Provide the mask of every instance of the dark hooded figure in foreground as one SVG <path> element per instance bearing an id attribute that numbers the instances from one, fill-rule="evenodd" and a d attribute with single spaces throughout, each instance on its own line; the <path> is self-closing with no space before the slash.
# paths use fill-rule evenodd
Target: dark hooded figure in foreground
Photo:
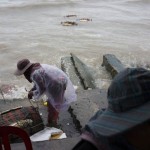
<path id="1" fill-rule="evenodd" d="M 108 89 L 107 97 L 108 101 L 108 108 L 103 111 L 99 110 L 90 120 L 85 126 L 81 136 L 81 140 L 72 150 L 150 150 L 150 71 L 142 68 L 127 68 L 122 71 L 117 75 L 116 75 Z"/>

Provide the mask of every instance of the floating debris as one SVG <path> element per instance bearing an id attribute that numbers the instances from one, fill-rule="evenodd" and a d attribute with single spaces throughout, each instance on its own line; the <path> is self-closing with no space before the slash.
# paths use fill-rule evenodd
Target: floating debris
<path id="1" fill-rule="evenodd" d="M 78 25 L 76 22 L 72 21 L 64 21 L 66 22 L 62 22 L 60 23 L 64 26 L 71 26 Z"/>
<path id="2" fill-rule="evenodd" d="M 77 15 L 67 15 L 64 17 L 77 17 Z"/>
<path id="3" fill-rule="evenodd" d="M 82 18 L 78 20 L 81 22 L 93 21 L 91 20 L 93 19 L 86 18 Z"/>

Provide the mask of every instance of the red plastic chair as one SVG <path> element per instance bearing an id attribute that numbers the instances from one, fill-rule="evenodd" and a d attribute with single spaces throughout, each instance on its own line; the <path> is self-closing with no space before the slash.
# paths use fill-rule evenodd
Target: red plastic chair
<path id="1" fill-rule="evenodd" d="M 17 127 L 9 126 L 1 126 L 0 129 L 0 150 L 3 150 L 3 146 L 5 150 L 11 150 L 11 148 L 9 140 L 9 135 L 12 134 L 16 135 L 21 138 L 22 138 L 22 139 L 25 144 L 26 149 L 29 150 L 33 150 L 32 145 L 30 138 L 25 130 L 22 129 Z"/>

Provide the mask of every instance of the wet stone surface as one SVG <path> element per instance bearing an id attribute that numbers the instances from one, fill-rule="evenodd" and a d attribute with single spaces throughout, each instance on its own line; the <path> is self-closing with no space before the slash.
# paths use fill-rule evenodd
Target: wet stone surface
<path id="1" fill-rule="evenodd" d="M 93 116 L 96 111 L 102 108 L 103 108 L 107 107 L 107 103 L 106 99 L 107 91 L 105 90 L 96 89 L 92 90 L 81 90 L 77 92 L 77 101 L 74 103 L 72 103 L 68 111 L 61 112 L 59 115 L 59 119 L 58 123 L 60 124 L 60 128 L 62 129 L 64 133 L 66 133 L 67 138 L 60 140 L 45 141 L 37 142 L 32 142 L 33 149 L 41 150 L 42 149 L 47 149 L 50 147 L 54 150 L 69 150 L 73 148 L 80 140 L 80 133 L 82 132 L 79 132 L 89 120 L 91 116 Z M 0 99 L 0 112 L 17 107 L 22 106 L 31 106 L 31 104 L 28 99 L 23 99 L 7 100 Z M 39 109 L 39 111 L 43 119 L 45 125 L 47 122 L 47 107 L 45 106 L 40 102 L 38 103 Z M 23 150 L 23 146 L 25 146 L 21 143 L 14 143 L 16 144 L 12 145 L 13 149 L 18 150 L 22 149 Z M 36 108 L 38 106 L 37 105 L 34 101 L 33 104 Z"/>
<path id="2" fill-rule="evenodd" d="M 79 131 L 77 130 L 75 124 L 73 122 L 73 118 L 72 118 L 70 113 L 68 112 L 70 111 L 63 111 L 59 113 L 59 117 L 58 124 L 63 131 L 65 134 L 66 132 L 67 137 L 75 137 L 80 135 Z M 47 107 L 45 106 L 40 105 L 40 109 L 39 110 L 40 114 L 42 114 L 42 116 L 45 126 L 47 122 Z"/>

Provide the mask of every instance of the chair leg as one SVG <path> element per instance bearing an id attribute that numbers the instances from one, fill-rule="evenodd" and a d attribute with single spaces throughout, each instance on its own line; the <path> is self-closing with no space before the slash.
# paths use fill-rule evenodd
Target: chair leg
<path id="1" fill-rule="evenodd" d="M 3 150 L 2 145 L 2 139 L 0 137 L 0 150 Z"/>
<path id="2" fill-rule="evenodd" d="M 10 147 L 9 139 L 8 135 L 4 135 L 3 140 L 3 142 L 5 150 L 11 150 L 11 145 Z"/>

